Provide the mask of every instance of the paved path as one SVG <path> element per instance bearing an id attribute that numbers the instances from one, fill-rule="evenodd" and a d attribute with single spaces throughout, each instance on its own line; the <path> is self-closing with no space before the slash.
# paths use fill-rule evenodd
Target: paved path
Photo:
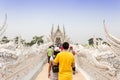
<path id="1" fill-rule="evenodd" d="M 38 75 L 35 80 L 44 80 L 42 79 L 46 80 L 50 80 L 47 75 L 49 74 L 47 74 L 48 70 L 48 63 L 46 63 L 43 68 L 42 70 Z M 77 72 L 74 76 L 73 74 L 73 80 L 85 80 L 85 78 L 82 74 L 78 72 L 78 74 Z"/>

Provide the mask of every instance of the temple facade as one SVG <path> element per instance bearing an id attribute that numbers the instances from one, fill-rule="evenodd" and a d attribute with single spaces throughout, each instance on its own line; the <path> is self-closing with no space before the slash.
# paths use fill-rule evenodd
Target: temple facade
<path id="1" fill-rule="evenodd" d="M 51 33 L 48 39 L 48 41 L 53 43 L 54 44 L 60 44 L 67 41 L 68 42 L 70 42 L 70 40 L 66 34 L 64 25 L 63 28 L 63 30 L 61 30 L 58 24 L 57 29 L 54 30 L 54 25 L 52 25 Z"/>

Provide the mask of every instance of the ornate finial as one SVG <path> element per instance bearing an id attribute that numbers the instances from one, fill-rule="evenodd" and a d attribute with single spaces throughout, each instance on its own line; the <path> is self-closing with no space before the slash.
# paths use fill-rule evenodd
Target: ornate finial
<path id="1" fill-rule="evenodd" d="M 6 27 L 7 18 L 7 14 L 5 14 L 5 20 L 2 26 L 0 26 L 0 36 L 6 31 L 7 25 Z"/>
<path id="2" fill-rule="evenodd" d="M 66 34 L 64 24 L 63 23 L 63 28 L 64 36 Z"/>
<path id="3" fill-rule="evenodd" d="M 103 20 L 104 30 L 107 34 L 106 24 L 105 26 L 105 20 Z"/>
<path id="4" fill-rule="evenodd" d="M 56 30 L 60 31 L 59 24 L 58 25 L 58 29 Z"/>
<path id="5" fill-rule="evenodd" d="M 103 23 L 105 23 L 105 19 L 104 18 Z"/>
<path id="6" fill-rule="evenodd" d="M 53 33 L 54 25 L 55 24 L 52 24 L 51 35 Z"/>
<path id="7" fill-rule="evenodd" d="M 51 36 L 51 40 L 53 41 L 54 34 L 53 29 L 54 31 L 54 24 L 52 24 Z"/>
<path id="8" fill-rule="evenodd" d="M 66 34 L 64 24 L 63 25 L 63 42 L 65 39 Z"/>
<path id="9" fill-rule="evenodd" d="M 105 26 L 105 20 L 104 18 L 103 22 L 104 28 Z"/>
<path id="10" fill-rule="evenodd" d="M 7 12 L 5 15 L 5 21 L 3 25 L 4 27 L 6 25 L 7 19 Z"/>
<path id="11" fill-rule="evenodd" d="M 5 27 L 7 20 L 7 14 L 5 14 L 5 20 L 1 28 L 0 27 L 0 31 Z"/>

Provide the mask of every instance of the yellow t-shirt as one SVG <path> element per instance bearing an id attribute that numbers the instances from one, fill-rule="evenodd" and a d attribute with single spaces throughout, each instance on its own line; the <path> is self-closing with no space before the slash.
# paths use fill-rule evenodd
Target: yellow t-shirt
<path id="1" fill-rule="evenodd" d="M 58 77 L 59 75 L 58 80 L 72 80 L 72 64 L 76 62 L 75 61 L 73 54 L 69 52 L 65 51 L 61 52 L 56 56 L 56 57 L 54 61 L 54 63 L 59 63 L 59 70 Z"/>

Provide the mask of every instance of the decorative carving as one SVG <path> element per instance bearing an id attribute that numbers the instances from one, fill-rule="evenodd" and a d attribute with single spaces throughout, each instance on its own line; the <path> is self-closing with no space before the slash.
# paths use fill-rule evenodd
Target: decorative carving
<path id="1" fill-rule="evenodd" d="M 0 36 L 4 33 L 7 28 L 6 26 L 7 18 L 7 13 L 5 16 L 5 20 L 3 25 L 1 26 L 0 27 Z"/>
<path id="2" fill-rule="evenodd" d="M 106 37 L 108 41 L 111 46 L 112 50 L 118 55 L 120 55 L 120 39 L 118 38 L 117 38 L 109 33 L 106 28 L 105 21 L 103 22 L 104 26 L 104 29 Z"/>
<path id="3" fill-rule="evenodd" d="M 54 44 L 60 44 L 66 41 L 69 42 L 70 42 L 70 41 L 66 34 L 64 26 L 63 27 L 63 31 L 61 31 L 59 25 L 57 27 L 56 31 L 54 33 L 54 25 L 52 25 L 52 28 L 50 38 L 47 38 L 48 41 L 53 43 Z"/>

